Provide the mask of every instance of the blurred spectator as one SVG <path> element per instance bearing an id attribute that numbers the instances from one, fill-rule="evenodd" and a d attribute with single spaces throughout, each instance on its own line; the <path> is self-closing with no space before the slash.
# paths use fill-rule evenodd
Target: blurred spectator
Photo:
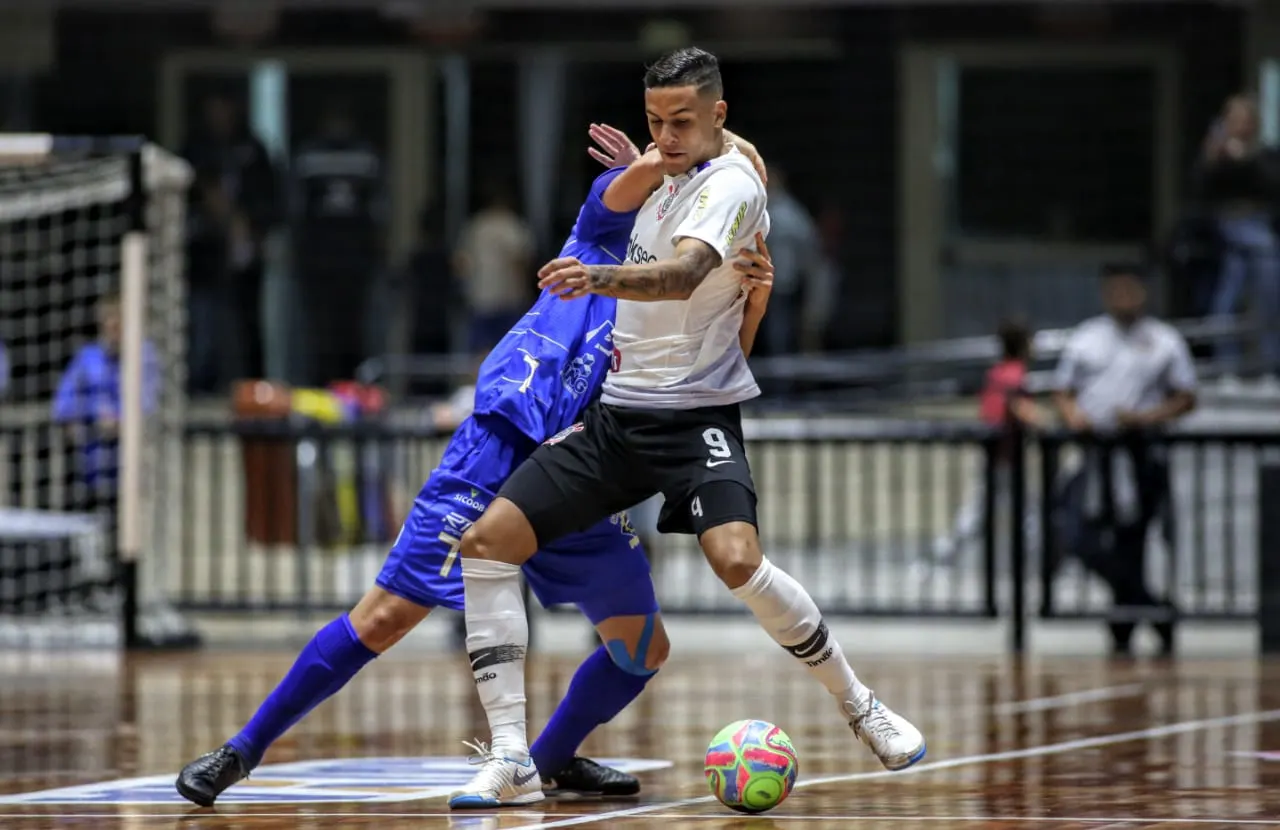
<path id="1" fill-rule="evenodd" d="M 1196 378 L 1187 343 L 1176 329 L 1146 314 L 1146 290 L 1140 265 L 1113 265 L 1103 269 L 1104 315 L 1085 321 L 1075 330 L 1064 348 L 1055 378 L 1055 400 L 1068 428 L 1104 439 L 1086 443 L 1082 469 L 1065 485 L 1061 529 L 1066 552 L 1073 553 L 1112 588 L 1114 604 L 1110 625 L 1116 655 L 1130 656 L 1135 620 L 1152 621 L 1166 656 L 1174 651 L 1174 609 L 1171 603 L 1156 599 L 1145 580 L 1145 551 L 1148 528 L 1169 496 L 1169 470 L 1162 448 L 1151 439 L 1161 429 L 1195 408 Z"/>
<path id="2" fill-rule="evenodd" d="M 768 200 L 771 223 L 768 245 L 775 267 L 775 280 L 768 313 L 765 317 L 761 334 L 766 351 L 771 355 L 788 354 L 800 351 L 803 333 L 810 332 L 820 337 L 827 324 L 832 306 L 826 284 L 830 277 L 821 237 L 810 213 L 787 188 L 784 173 L 775 166 L 770 169 L 768 185 Z M 813 347 L 815 338 L 804 338 L 806 345 Z"/>
<path id="3" fill-rule="evenodd" d="M 1032 335 L 1027 325 L 1019 320 L 1008 320 L 1001 324 L 998 334 L 1002 352 L 1001 360 L 988 370 L 980 398 L 979 414 L 983 423 L 1003 430 L 1015 423 L 1025 427 L 1038 427 L 1044 424 L 1043 415 L 1026 391 L 1025 384 L 1031 352 Z M 986 494 L 986 469 L 980 466 L 970 495 L 957 514 L 951 535 L 938 539 L 934 545 L 932 565 L 953 565 L 959 551 L 978 540 L 984 529 Z M 1024 519 L 1024 530 L 1030 547 L 1039 540 L 1038 512 L 1030 509 Z M 1003 498 L 1010 484 L 1008 457 L 1009 445 L 1002 446 L 998 485 Z M 1011 430 L 1007 433 L 1010 440 L 1022 440 Z"/>
<path id="4" fill-rule="evenodd" d="M 367 355 L 366 313 L 372 300 L 371 286 L 384 264 L 387 216 L 384 162 L 377 149 L 357 134 L 356 126 L 345 102 L 332 101 L 327 108 L 317 135 L 302 146 L 293 164 L 294 224 L 294 267 L 303 316 L 308 366 L 307 381 L 315 386 L 353 377 L 358 366 Z"/>
<path id="5" fill-rule="evenodd" d="M 1231 97 L 1205 139 L 1202 156 L 1194 172 L 1193 185 L 1195 193 L 1213 219 L 1222 244 L 1221 262 L 1210 310 L 1215 317 L 1236 314 L 1242 298 L 1247 297 L 1259 335 L 1259 350 L 1264 372 L 1273 373 L 1280 370 L 1280 240 L 1277 235 L 1277 221 L 1280 217 L 1280 158 L 1274 150 L 1261 146 L 1259 117 L 1256 102 L 1248 96 Z M 1240 360 L 1238 343 L 1224 343 L 1223 356 L 1234 365 Z"/>
<path id="6" fill-rule="evenodd" d="M 491 349 L 523 315 L 530 301 L 535 280 L 532 268 L 535 246 L 534 237 L 528 225 L 515 211 L 513 198 L 507 188 L 491 183 L 483 208 L 472 217 L 463 228 L 454 256 L 455 272 L 467 304 L 470 318 L 467 348 L 474 355 Z"/>
<path id="7" fill-rule="evenodd" d="M 237 103 L 228 96 L 213 96 L 205 102 L 203 125 L 188 141 L 182 153 L 196 171 L 189 213 L 188 254 L 190 322 L 191 387 L 196 392 L 220 391 L 236 377 L 259 377 L 264 373 L 262 302 L 264 271 L 264 239 L 278 217 L 277 176 L 264 145 L 249 129 Z M 234 338 L 224 337 L 227 329 L 237 332 Z"/>
<path id="8" fill-rule="evenodd" d="M 73 493 L 73 506 L 78 509 L 114 512 L 118 471 L 118 428 L 122 410 L 121 397 L 120 352 L 122 317 L 119 294 L 106 294 L 98 302 L 98 339 L 81 347 L 70 362 L 60 379 L 52 406 L 52 417 L 55 423 L 67 426 L 79 456 Z M 160 379 L 159 364 L 153 345 L 144 343 L 143 364 L 143 410 L 147 413 L 154 411 L 158 401 Z"/>
<path id="9" fill-rule="evenodd" d="M 10 366 L 6 349 L 3 342 L 0 342 L 0 399 L 4 396 L 7 391 L 10 379 Z"/>

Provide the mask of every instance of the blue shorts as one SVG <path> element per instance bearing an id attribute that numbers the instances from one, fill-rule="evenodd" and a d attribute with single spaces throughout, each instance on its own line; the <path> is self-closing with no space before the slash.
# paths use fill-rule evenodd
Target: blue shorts
<path id="1" fill-rule="evenodd" d="M 385 590 L 423 607 L 464 608 L 464 592 L 458 552 L 462 535 L 477 520 L 506 479 L 537 446 L 522 436 L 498 437 L 501 425 L 470 418 L 456 430 L 442 460 L 419 493 L 375 582 Z M 658 608 L 643 547 L 626 514 L 621 512 L 580 533 L 567 536 L 538 551 L 522 568 L 526 579 L 541 605 L 575 604 L 595 623 L 612 616 L 651 614 Z"/>

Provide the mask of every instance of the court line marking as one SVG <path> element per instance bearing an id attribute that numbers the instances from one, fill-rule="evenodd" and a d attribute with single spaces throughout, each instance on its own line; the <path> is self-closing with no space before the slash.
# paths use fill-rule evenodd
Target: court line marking
<path id="1" fill-rule="evenodd" d="M 234 821 L 241 819 L 366 819 L 497 818 L 502 817 L 519 818 L 577 816 L 581 814 L 496 811 L 457 811 L 432 813 L 346 812 L 324 813 L 320 812 L 226 813 L 207 812 L 194 809 L 189 813 L 46 813 L 0 814 L 0 824 L 9 819 L 30 818 L 58 819 L 167 820 L 173 819 Z M 771 822 L 846 821 L 912 822 L 1081 823 L 1104 825 L 1099 830 L 1114 826 L 1176 824 L 1185 825 L 1278 826 L 1280 819 L 1185 818 L 1030 816 L 851 815 L 818 816 L 813 815 L 768 815 Z M 737 815 L 671 813 L 647 813 L 648 819 L 692 821 L 718 821 L 733 820 Z M 531 827 L 554 827 L 554 824 L 538 824 Z"/>
<path id="2" fill-rule="evenodd" d="M 898 778 L 959 767 L 1052 755 L 1139 740 L 1146 740 L 1214 728 L 1280 720 L 1280 708 L 1217 718 L 1187 721 L 1139 730 L 1000 752 L 971 755 L 918 764 L 905 770 L 850 773 L 803 780 L 795 784 L 795 789 L 838 783 L 873 780 L 891 777 Z M 611 811 L 589 816 L 513 827 L 507 830 L 532 830 L 576 826 L 644 815 L 690 806 L 716 802 L 714 795 L 695 798 L 679 799 L 665 803 Z M 915 820 L 915 816 L 900 816 L 901 820 Z"/>
<path id="3" fill-rule="evenodd" d="M 1142 682 L 1085 690 L 1044 697 L 998 704 L 992 707 L 991 714 L 1004 715 L 1040 712 L 1082 704 L 1138 696 L 1144 693 L 1147 688 Z"/>

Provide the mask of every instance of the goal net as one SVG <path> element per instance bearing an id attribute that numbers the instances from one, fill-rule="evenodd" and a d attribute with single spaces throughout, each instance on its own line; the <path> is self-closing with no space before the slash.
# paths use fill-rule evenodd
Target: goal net
<path id="1" fill-rule="evenodd" d="M 180 485 L 185 398 L 184 223 L 190 172 L 185 162 L 139 140 L 0 135 L 0 476 L 0 649 L 122 644 L 129 636 L 160 643 L 188 636 L 185 624 L 165 603 L 166 557 L 181 542 L 181 514 L 165 496 Z"/>

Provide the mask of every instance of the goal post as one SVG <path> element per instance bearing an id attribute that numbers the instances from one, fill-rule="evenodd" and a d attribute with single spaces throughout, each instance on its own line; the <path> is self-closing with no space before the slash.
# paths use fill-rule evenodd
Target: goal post
<path id="1" fill-rule="evenodd" d="M 41 134 L 0 134 L 0 335 L 10 362 L 11 383 L 0 411 L 0 430 L 8 446 L 0 524 L 0 618 L 29 643 L 80 645 L 79 631 L 94 618 L 114 619 L 114 640 L 126 648 L 194 644 L 192 629 L 167 605 L 167 560 L 181 542 L 182 510 L 170 500 L 181 483 L 186 402 L 184 261 L 187 193 L 193 176 L 186 162 L 136 136 L 64 136 Z M 35 520 L 56 542 L 61 521 L 69 531 L 96 517 L 105 539 L 109 569 L 87 567 L 82 552 L 31 543 L 25 535 Z"/>

